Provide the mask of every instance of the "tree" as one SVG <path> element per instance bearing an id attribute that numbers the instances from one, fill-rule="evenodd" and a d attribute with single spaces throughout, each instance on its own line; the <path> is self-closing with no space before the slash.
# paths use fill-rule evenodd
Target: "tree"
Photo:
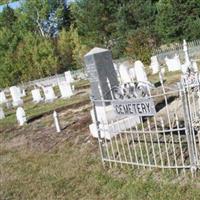
<path id="1" fill-rule="evenodd" d="M 0 16 L 0 27 L 3 27 L 12 28 L 13 24 L 17 21 L 17 16 L 15 14 L 14 10 L 10 7 L 7 5 L 3 10 Z"/>
<path id="2" fill-rule="evenodd" d="M 188 40 L 198 39 L 200 36 L 200 34 L 198 30 L 200 30 L 200 5 L 200 0 L 161 0 L 157 3 L 158 13 L 156 20 L 156 29 L 161 37 L 163 42 L 172 42 L 185 39 Z"/>
<path id="3" fill-rule="evenodd" d="M 66 69 L 70 69 L 72 67 L 73 59 L 72 55 L 73 53 L 73 42 L 71 36 L 71 32 L 64 29 L 59 33 L 59 36 L 57 40 L 57 46 L 56 50 L 59 64 L 60 68 L 58 69 L 61 71 L 66 71 Z"/>
<path id="4" fill-rule="evenodd" d="M 20 82 L 28 81 L 40 78 L 51 75 L 56 73 L 58 69 L 57 59 L 55 55 L 54 54 L 54 50 L 52 42 L 48 39 L 43 39 L 29 32 L 23 39 L 18 46 L 16 53 L 16 58 L 15 64 L 18 74 L 20 78 Z"/>
<path id="5" fill-rule="evenodd" d="M 148 0 L 150 1 L 142 0 L 133 1 L 129 0 L 124 1 L 122 0 L 112 0 L 108 1 L 102 0 L 77 0 L 74 4 L 72 9 L 72 13 L 74 17 L 75 25 L 77 29 L 79 35 L 84 39 L 84 43 L 88 46 L 92 47 L 96 46 L 105 47 L 110 49 L 114 52 L 114 57 L 118 57 L 123 55 L 125 48 L 127 44 L 127 39 L 129 35 L 129 32 L 137 31 L 139 29 L 146 29 L 151 35 L 154 30 L 154 25 L 156 14 L 155 0 Z"/>

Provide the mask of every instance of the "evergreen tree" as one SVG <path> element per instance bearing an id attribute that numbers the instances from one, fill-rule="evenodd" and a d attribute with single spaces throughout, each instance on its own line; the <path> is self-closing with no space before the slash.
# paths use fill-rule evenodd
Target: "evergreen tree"
<path id="1" fill-rule="evenodd" d="M 171 42 L 184 39 L 189 40 L 198 39 L 200 36 L 200 34 L 198 30 L 200 30 L 200 0 L 161 0 L 157 3 L 158 13 L 156 20 L 156 29 L 161 37 L 163 42 Z"/>

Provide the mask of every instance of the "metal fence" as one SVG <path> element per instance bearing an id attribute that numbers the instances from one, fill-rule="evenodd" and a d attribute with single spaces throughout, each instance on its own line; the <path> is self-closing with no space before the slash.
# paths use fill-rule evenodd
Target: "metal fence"
<path id="1" fill-rule="evenodd" d="M 183 44 L 182 46 L 181 42 L 170 47 L 160 48 L 154 50 L 153 55 L 156 55 L 160 63 L 163 64 L 165 63 L 165 57 L 169 57 L 170 58 L 174 56 L 175 54 L 179 55 L 181 60 L 185 60 L 184 59 Z M 196 40 L 187 43 L 188 51 L 190 58 L 195 59 L 199 58 L 200 56 L 200 40 Z"/>
<path id="2" fill-rule="evenodd" d="M 161 77 L 160 82 L 160 86 L 156 88 L 148 88 L 148 91 L 144 92 L 144 89 L 141 93 L 141 87 L 137 90 L 132 89 L 134 95 L 123 95 L 118 99 L 116 99 L 116 95 L 112 93 L 112 99 L 102 100 L 96 100 L 92 99 L 96 120 L 96 124 L 98 132 L 98 138 L 101 155 L 103 163 L 107 163 L 110 167 L 114 165 L 122 165 L 127 164 L 133 166 L 145 168 L 175 169 L 176 173 L 182 172 L 185 174 L 188 169 L 192 172 L 193 176 L 200 165 L 200 85 L 198 81 L 190 85 L 183 81 L 175 86 L 171 87 L 164 86 L 163 82 Z M 156 112 L 150 116 L 129 116 L 117 117 L 113 120 L 100 120 L 98 117 L 98 112 L 95 105 L 100 102 L 105 109 L 109 105 L 113 107 L 117 101 L 122 103 L 128 100 L 130 102 L 143 101 L 147 98 L 153 100 Z"/>

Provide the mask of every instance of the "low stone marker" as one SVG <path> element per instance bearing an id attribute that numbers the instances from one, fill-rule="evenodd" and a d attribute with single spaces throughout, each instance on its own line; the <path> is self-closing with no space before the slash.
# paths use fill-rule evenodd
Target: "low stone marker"
<path id="1" fill-rule="evenodd" d="M 119 67 L 119 71 L 122 83 L 125 84 L 126 83 L 130 83 L 131 82 L 131 78 L 130 78 L 128 66 L 127 67 L 126 63 L 122 63 Z"/>
<path id="2" fill-rule="evenodd" d="M 141 83 L 142 84 L 148 85 L 149 83 L 146 72 L 145 71 L 144 66 L 142 62 L 138 60 L 138 62 L 137 60 L 134 64 L 135 71 L 136 73 L 135 72 L 137 82 Z"/>
<path id="3" fill-rule="evenodd" d="M 33 102 L 38 103 L 44 100 L 43 99 L 41 96 L 40 89 L 35 89 L 31 91 L 33 100 Z"/>
<path id="4" fill-rule="evenodd" d="M 5 115 L 2 107 L 0 107 L 0 119 L 4 119 L 5 117 Z"/>
<path id="5" fill-rule="evenodd" d="M 58 84 L 62 99 L 63 98 L 68 98 L 72 96 L 73 94 L 72 89 L 70 83 L 66 81 L 61 81 L 63 82 L 59 82 Z"/>
<path id="6" fill-rule="evenodd" d="M 55 95 L 53 88 L 50 86 L 46 87 L 43 87 L 44 94 L 45 96 L 45 100 L 46 102 L 50 102 L 54 101 L 57 97 Z"/>
<path id="7" fill-rule="evenodd" d="M 63 74 L 65 74 L 65 78 L 68 83 L 70 83 L 74 82 L 74 80 L 72 76 L 70 71 L 67 71 Z"/>
<path id="8" fill-rule="evenodd" d="M 0 95 L 0 104 L 7 103 L 7 99 L 3 90 L 2 92 L 1 90 Z"/>
<path id="9" fill-rule="evenodd" d="M 152 56 L 151 59 L 150 69 L 152 69 L 152 74 L 155 74 L 159 72 L 160 70 L 160 65 L 158 61 L 157 56 Z"/>
<path id="10" fill-rule="evenodd" d="M 16 113 L 17 120 L 19 124 L 19 126 L 23 126 L 25 124 L 27 120 L 26 119 L 26 115 L 24 109 L 22 107 L 18 107 Z"/>
<path id="11" fill-rule="evenodd" d="M 165 57 L 165 61 L 168 68 L 168 71 L 175 71 L 183 69 L 182 68 L 181 63 L 179 57 L 179 55 L 175 54 L 176 55 L 172 58 Z"/>
<path id="12" fill-rule="evenodd" d="M 129 74 L 132 82 L 134 82 L 136 78 L 136 75 L 135 68 L 133 67 L 129 69 Z"/>
<path id="13" fill-rule="evenodd" d="M 23 104 L 23 99 L 21 99 L 21 94 L 19 88 L 15 86 L 11 86 L 13 87 L 10 87 L 10 92 L 12 97 L 13 103 L 12 101 L 13 106 L 19 106 Z"/>

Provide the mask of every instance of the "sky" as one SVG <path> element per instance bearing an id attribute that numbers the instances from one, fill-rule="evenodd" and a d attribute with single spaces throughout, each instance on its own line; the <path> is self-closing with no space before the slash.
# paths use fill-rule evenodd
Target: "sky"
<path id="1" fill-rule="evenodd" d="M 17 8 L 21 7 L 20 6 L 20 1 L 16 1 L 18 2 L 9 3 L 9 6 L 14 9 Z M 0 8 L 0 12 L 2 12 L 3 8 L 7 5 L 1 5 Z"/>
<path id="2" fill-rule="evenodd" d="M 24 0 L 19 0 L 21 1 L 12 2 L 14 3 L 9 3 L 9 6 L 14 9 L 17 8 L 21 7 L 20 6 L 20 2 Z M 3 8 L 7 5 L 1 5 L 0 8 L 0 12 L 2 12 Z M 68 3 L 71 2 L 75 1 L 73 0 L 68 0 Z"/>

